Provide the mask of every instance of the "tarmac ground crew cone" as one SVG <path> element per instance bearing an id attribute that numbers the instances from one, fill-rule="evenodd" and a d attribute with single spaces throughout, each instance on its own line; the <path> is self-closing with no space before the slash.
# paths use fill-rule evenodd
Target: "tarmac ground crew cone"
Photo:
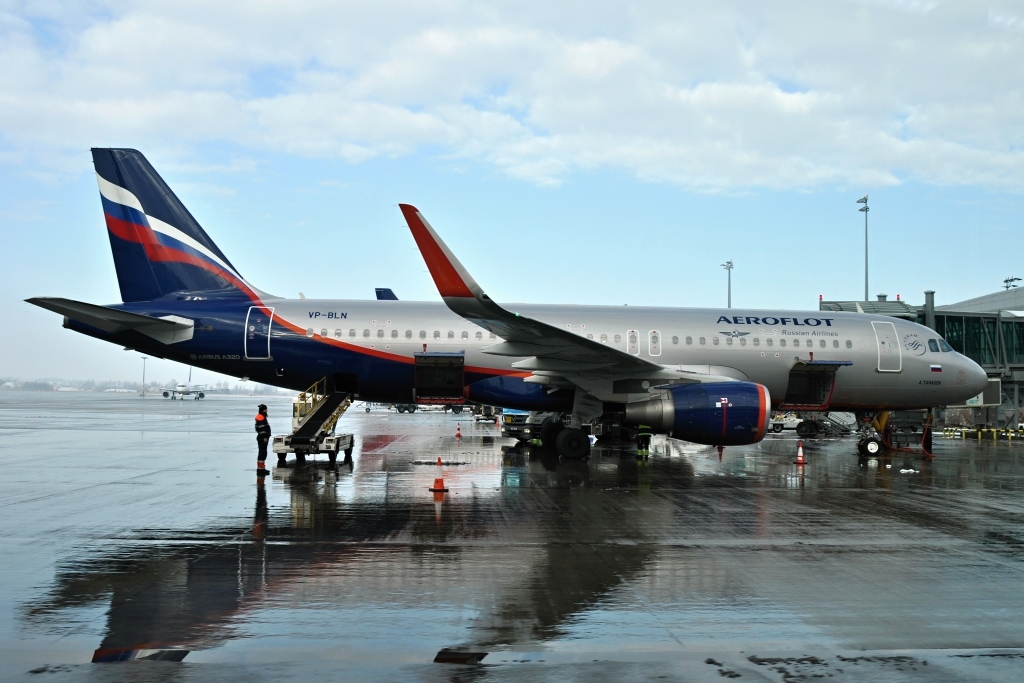
<path id="1" fill-rule="evenodd" d="M 455 438 L 460 439 L 462 438 L 461 431 L 461 424 L 457 422 L 457 428 L 455 436 Z"/>
<path id="2" fill-rule="evenodd" d="M 806 463 L 802 445 L 802 441 L 798 441 L 798 448 L 797 459 L 793 462 L 798 465 L 803 465 Z"/>
<path id="3" fill-rule="evenodd" d="M 448 492 L 448 488 L 445 485 L 443 477 L 442 461 L 439 455 L 437 459 L 437 471 L 433 486 L 429 490 L 435 494 Z"/>

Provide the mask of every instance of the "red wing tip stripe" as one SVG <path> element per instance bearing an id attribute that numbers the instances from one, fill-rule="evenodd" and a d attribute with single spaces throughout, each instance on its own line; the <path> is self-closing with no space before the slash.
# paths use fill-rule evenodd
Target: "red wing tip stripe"
<path id="1" fill-rule="evenodd" d="M 459 273 L 458 269 L 449 256 L 443 244 L 417 209 L 413 205 L 399 204 L 400 208 L 441 296 L 446 297 L 475 298 L 472 291 Z"/>

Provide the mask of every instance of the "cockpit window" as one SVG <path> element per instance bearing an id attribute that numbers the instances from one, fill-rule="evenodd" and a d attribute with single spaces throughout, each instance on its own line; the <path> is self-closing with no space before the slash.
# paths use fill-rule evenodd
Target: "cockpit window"
<path id="1" fill-rule="evenodd" d="M 952 352 L 953 348 L 944 340 L 939 339 L 939 344 L 941 351 L 946 352 Z"/>
<path id="2" fill-rule="evenodd" d="M 928 344 L 929 350 L 932 352 L 939 352 L 939 348 L 938 341 L 934 339 L 929 339 Z"/>

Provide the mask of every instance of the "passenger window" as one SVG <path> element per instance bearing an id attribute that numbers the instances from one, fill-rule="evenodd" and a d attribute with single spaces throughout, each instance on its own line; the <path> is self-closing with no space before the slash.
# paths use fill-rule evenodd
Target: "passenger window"
<path id="1" fill-rule="evenodd" d="M 397 329 L 393 329 L 392 332 L 391 336 L 393 339 L 398 338 L 399 334 L 399 332 Z"/>
<path id="2" fill-rule="evenodd" d="M 835 348 L 839 348 L 839 341 L 837 340 L 833 340 L 833 347 Z"/>
<path id="3" fill-rule="evenodd" d="M 419 333 L 419 338 L 422 339 L 426 339 L 427 335 L 426 331 L 425 330 L 421 330 Z"/>
<path id="4" fill-rule="evenodd" d="M 939 352 L 939 348 L 937 340 L 929 339 L 928 342 L 928 347 L 931 352 Z"/>
<path id="5" fill-rule="evenodd" d="M 713 340 L 713 344 L 715 345 L 719 345 L 720 341 L 718 337 L 714 337 Z"/>
<path id="6" fill-rule="evenodd" d="M 727 345 L 733 345 L 733 343 L 734 341 L 732 337 L 727 337 L 726 340 Z"/>
<path id="7" fill-rule="evenodd" d="M 692 345 L 692 338 L 691 336 L 687 336 L 685 339 L 685 343 L 688 345 Z"/>
<path id="8" fill-rule="evenodd" d="M 605 334 L 601 334 L 600 337 L 600 342 L 603 343 L 607 343 L 607 335 Z"/>
<path id="9" fill-rule="evenodd" d="M 759 346 L 760 340 L 759 342 L 759 338 L 755 337 L 752 341 L 753 346 Z"/>
<path id="10" fill-rule="evenodd" d="M 412 330 L 406 330 L 405 337 L 407 339 L 411 339 L 413 335 Z"/>
<path id="11" fill-rule="evenodd" d="M 784 339 L 780 339 L 779 344 L 781 347 L 785 347 L 786 345 L 786 340 Z"/>
<path id="12" fill-rule="evenodd" d="M 819 343 L 819 345 L 821 348 L 825 348 L 826 346 L 826 341 L 823 339 L 821 339 Z"/>
<path id="13" fill-rule="evenodd" d="M 766 345 L 769 347 L 773 346 L 773 341 L 771 338 L 767 338 L 766 341 Z"/>
<path id="14" fill-rule="evenodd" d="M 679 337 L 677 336 L 673 336 L 672 339 L 672 343 L 673 345 L 677 345 L 679 342 Z"/>
<path id="15" fill-rule="evenodd" d="M 852 349 L 852 340 L 846 340 L 845 344 L 847 349 Z"/>
<path id="16" fill-rule="evenodd" d="M 592 334 L 588 334 L 586 335 L 587 339 L 593 339 L 593 335 Z"/>
<path id="17" fill-rule="evenodd" d="M 701 345 L 705 345 L 706 343 L 706 338 L 704 337 L 700 337 L 699 340 L 699 344 Z"/>
<path id="18" fill-rule="evenodd" d="M 357 331 L 354 329 L 350 329 L 349 334 L 349 336 L 354 338 L 355 337 L 357 336 Z"/>
<path id="19" fill-rule="evenodd" d="M 490 333 L 489 336 L 489 340 L 493 341 L 496 340 L 496 336 L 494 333 Z"/>
<path id="20" fill-rule="evenodd" d="M 638 331 L 634 330 L 629 330 L 627 333 L 627 352 L 634 355 L 639 355 Z"/>
<path id="21" fill-rule="evenodd" d="M 328 336 L 328 331 L 326 328 L 322 328 L 320 332 L 320 334 L 323 338 L 324 337 Z"/>
<path id="22" fill-rule="evenodd" d="M 377 333 L 377 337 L 380 338 L 384 338 L 386 332 L 382 329 L 378 329 Z"/>
<path id="23" fill-rule="evenodd" d="M 337 338 L 341 338 L 342 336 L 342 330 L 338 329 L 336 329 L 335 332 L 335 337 Z"/>
<path id="24" fill-rule="evenodd" d="M 365 338 L 369 338 L 370 336 L 370 330 L 368 329 L 364 329 L 363 337 Z"/>
<path id="25" fill-rule="evenodd" d="M 621 335 L 618 335 L 618 334 L 614 336 L 614 343 L 617 344 L 621 343 Z"/>
<path id="26" fill-rule="evenodd" d="M 447 339 L 453 339 L 455 338 L 454 331 L 448 331 Z"/>
<path id="27" fill-rule="evenodd" d="M 653 330 L 649 332 L 649 355 L 654 356 L 661 356 L 660 337 L 660 331 Z"/>
<path id="28" fill-rule="evenodd" d="M 463 340 L 467 340 L 469 339 L 469 335 L 468 331 L 463 331 L 461 335 L 461 339 Z"/>
<path id="29" fill-rule="evenodd" d="M 481 331 L 477 331 L 475 334 L 475 338 L 477 341 L 481 341 L 483 336 Z"/>
<path id="30" fill-rule="evenodd" d="M 740 344 L 741 346 L 745 346 L 746 344 L 746 339 L 745 337 L 741 337 L 740 340 Z"/>
<path id="31" fill-rule="evenodd" d="M 441 338 L 441 334 L 440 331 L 435 330 L 433 334 L 433 338 L 435 339 L 439 339 Z"/>

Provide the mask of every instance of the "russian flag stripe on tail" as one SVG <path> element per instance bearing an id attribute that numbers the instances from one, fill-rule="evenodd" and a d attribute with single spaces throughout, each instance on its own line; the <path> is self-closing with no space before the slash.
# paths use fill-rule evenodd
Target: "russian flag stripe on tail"
<path id="1" fill-rule="evenodd" d="M 146 301 L 184 292 L 209 298 L 229 298 L 242 297 L 258 301 L 259 293 L 246 282 L 139 151 L 128 149 L 93 149 L 92 153 L 107 227 L 122 297 L 125 302 Z"/>

